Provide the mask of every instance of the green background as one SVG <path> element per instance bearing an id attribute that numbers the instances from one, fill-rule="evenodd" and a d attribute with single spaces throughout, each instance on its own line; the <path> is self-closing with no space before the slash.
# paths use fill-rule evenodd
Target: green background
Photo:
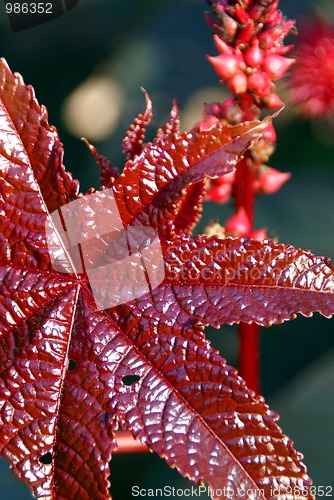
<path id="1" fill-rule="evenodd" d="M 205 58 L 206 54 L 216 55 L 209 28 L 204 21 L 202 12 L 208 8 L 203 0 L 154 1 L 144 0 L 80 0 L 79 5 L 67 14 L 33 29 L 12 34 L 3 4 L 0 5 L 0 55 L 6 58 L 12 70 L 20 72 L 26 82 L 34 86 L 39 102 L 47 105 L 50 123 L 56 125 L 65 149 L 64 164 L 81 181 L 83 192 L 92 185 L 98 188 L 98 171 L 91 156 L 79 138 L 72 135 L 64 119 L 64 108 L 67 98 L 81 83 L 94 76 L 112 79 L 122 91 L 123 98 L 117 127 L 102 139 L 94 142 L 99 150 L 120 167 L 123 163 L 120 144 L 125 131 L 135 115 L 144 108 L 144 100 L 139 87 L 145 87 L 153 99 L 154 119 L 148 135 L 153 138 L 154 130 L 166 120 L 174 97 L 185 115 L 189 114 L 190 100 L 201 91 L 205 101 L 205 91 L 219 91 L 218 79 Z M 272 407 L 281 414 L 280 426 L 294 439 L 297 449 L 305 454 L 305 462 L 316 485 L 333 486 L 334 456 L 334 348 L 333 321 L 316 315 L 311 319 L 300 317 L 292 322 L 262 330 L 262 362 L 263 394 Z M 258 198 L 256 212 L 256 227 L 267 227 L 270 235 L 278 237 L 280 241 L 311 250 L 316 254 L 334 256 L 334 131 L 331 123 L 317 123 L 297 118 L 295 111 L 287 107 L 277 119 L 278 148 L 269 165 L 293 174 L 292 179 L 276 195 Z M 183 488 L 188 487 L 190 483 L 168 468 L 162 459 L 151 454 L 113 457 L 111 468 L 112 493 L 115 499 L 131 499 L 131 487 L 153 488 L 168 485 Z M 218 331 L 209 331 L 210 338 L 230 364 L 237 365 L 238 339 L 234 327 L 223 327 Z M 9 473 L 7 463 L 0 458 L 0 500 L 11 497 L 20 500 L 31 498 L 28 490 Z M 320 6 L 330 19 L 334 18 L 333 1 L 281 1 L 281 9 L 291 19 L 308 12 L 313 16 L 313 8 Z M 201 229 L 213 216 L 223 222 L 232 211 L 232 207 L 206 204 Z M 200 108 L 194 109 L 194 117 L 200 118 Z"/>

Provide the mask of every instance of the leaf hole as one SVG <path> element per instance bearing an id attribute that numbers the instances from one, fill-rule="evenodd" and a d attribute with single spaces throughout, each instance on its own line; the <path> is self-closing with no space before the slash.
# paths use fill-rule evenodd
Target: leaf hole
<path id="1" fill-rule="evenodd" d="M 45 465 L 48 465 L 52 463 L 52 456 L 51 452 L 47 452 L 39 458 L 39 462 L 40 462 Z"/>
<path id="2" fill-rule="evenodd" d="M 77 364 L 74 360 L 70 359 L 69 362 L 68 367 L 68 371 L 72 371 L 76 368 Z"/>
<path id="3" fill-rule="evenodd" d="M 140 380 L 140 376 L 136 375 L 127 375 L 123 377 L 122 376 L 122 381 L 124 385 L 129 386 L 130 386 L 136 382 L 138 382 Z"/>

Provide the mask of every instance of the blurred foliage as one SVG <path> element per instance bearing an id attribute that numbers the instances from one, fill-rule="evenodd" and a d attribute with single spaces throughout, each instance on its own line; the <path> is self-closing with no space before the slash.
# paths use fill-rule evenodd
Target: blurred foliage
<path id="1" fill-rule="evenodd" d="M 120 145 L 124 132 L 134 116 L 144 108 L 144 99 L 139 87 L 145 87 L 153 99 L 154 119 L 149 135 L 166 120 L 174 97 L 183 111 L 189 99 L 204 88 L 219 89 L 217 78 L 205 58 L 205 54 L 215 54 L 210 28 L 204 23 L 203 12 L 207 7 L 205 0 L 179 0 L 175 2 L 150 0 L 80 0 L 79 5 L 65 15 L 38 27 L 13 34 L 2 5 L 0 24 L 0 55 L 6 58 L 12 70 L 20 72 L 26 81 L 34 86 L 39 101 L 48 107 L 50 123 L 56 125 L 65 147 L 65 165 L 82 183 L 83 192 L 92 185 L 98 187 L 98 171 L 85 145 L 69 133 L 63 118 L 66 99 L 80 84 L 93 76 L 107 77 L 117 84 L 123 95 L 119 124 L 110 136 L 94 144 L 118 166 L 123 164 Z M 297 118 L 295 113 L 286 108 L 276 120 L 278 132 L 278 147 L 270 166 L 293 173 L 292 179 L 277 195 L 259 198 L 257 205 L 256 227 L 268 226 L 270 235 L 323 255 L 334 255 L 334 130 L 331 124 L 307 122 Z M 310 320 L 299 317 L 296 321 L 262 330 L 262 367 L 264 395 L 276 404 L 273 409 L 285 411 L 282 399 L 273 399 L 277 390 L 284 391 L 296 375 L 320 360 L 311 373 L 321 372 L 322 354 L 334 347 L 333 322 L 317 316 Z M 145 488 L 167 486 L 184 487 L 188 483 L 156 456 L 150 454 L 143 456 L 115 456 L 112 462 L 112 489 L 115 499 L 131 499 L 131 486 L 137 484 Z M 316 484 L 331 484 L 334 467 L 333 450 L 333 424 L 327 439 L 320 432 L 316 419 L 321 419 L 327 411 L 327 398 L 334 399 L 334 391 L 331 385 L 317 401 L 318 412 L 308 417 L 307 432 L 293 417 L 289 426 L 289 411 L 281 423 L 293 432 L 299 449 L 308 451 L 304 462 L 313 462 L 310 432 L 313 440 L 324 444 L 322 451 L 327 468 L 313 466 L 310 471 Z M 298 18 L 318 6 L 334 19 L 333 0 L 281 0 L 281 8 L 288 18 Z M 237 339 L 233 327 L 209 332 L 212 341 L 231 364 L 237 362 Z M 26 489 L 7 473 L 8 465 L 0 460 L 0 500 L 11 496 L 17 500 L 31 498 Z M 231 212 L 231 207 L 207 204 L 200 230 L 213 216 L 223 222 Z M 309 382 L 304 377 L 291 389 L 290 398 Z M 333 376 L 333 369 L 326 363 L 326 376 Z M 304 406 L 313 402 L 304 400 Z"/>

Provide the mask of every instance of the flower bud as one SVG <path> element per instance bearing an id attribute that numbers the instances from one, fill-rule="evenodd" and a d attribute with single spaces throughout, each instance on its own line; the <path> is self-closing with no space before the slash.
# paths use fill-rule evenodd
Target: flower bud
<path id="1" fill-rule="evenodd" d="M 214 102 L 210 103 L 206 103 L 204 109 L 204 114 L 208 116 L 221 117 L 221 103 L 217 102 Z"/>
<path id="2" fill-rule="evenodd" d="M 263 62 L 264 58 L 264 54 L 262 49 L 260 49 L 257 38 L 256 40 L 252 45 L 244 54 L 244 60 L 247 65 L 247 66 L 254 67 L 260 66 Z"/>
<path id="3" fill-rule="evenodd" d="M 250 13 L 250 15 L 255 22 L 260 22 L 260 21 L 262 17 L 265 12 L 265 7 L 261 5 L 256 5 L 256 4 L 251 8 Z"/>
<path id="4" fill-rule="evenodd" d="M 214 185 L 210 190 L 205 197 L 205 201 L 211 201 L 217 203 L 224 204 L 228 202 L 230 200 L 232 192 L 232 186 L 227 184 L 222 184 L 224 185 Z"/>
<path id="5" fill-rule="evenodd" d="M 206 13 L 205 11 L 204 16 L 204 17 L 206 21 L 209 25 L 210 26 L 215 30 L 217 30 L 219 28 L 219 24 L 217 23 L 216 19 L 212 18 L 207 11 Z"/>
<path id="6" fill-rule="evenodd" d="M 273 27 L 267 29 L 261 32 L 258 38 L 259 39 L 260 47 L 264 49 L 265 50 L 269 50 L 273 48 L 275 44 L 281 40 L 281 28 L 277 26 L 273 26 Z"/>
<path id="7" fill-rule="evenodd" d="M 243 72 L 239 71 L 231 77 L 228 81 L 228 86 L 231 92 L 237 95 L 245 93 L 247 90 L 247 77 Z"/>
<path id="8" fill-rule="evenodd" d="M 220 55 L 212 57 L 211 55 L 207 57 L 210 62 L 213 66 L 217 74 L 224 80 L 228 79 L 235 74 L 238 70 L 239 65 L 239 61 L 237 57 L 233 55 L 224 54 L 220 54 Z"/>
<path id="9" fill-rule="evenodd" d="M 251 232 L 249 235 L 252 239 L 258 241 L 262 241 L 266 239 L 268 239 L 267 232 L 267 228 L 264 227 L 259 229 L 251 231 Z"/>
<path id="10" fill-rule="evenodd" d="M 263 130 L 262 134 L 262 138 L 271 143 L 275 143 L 277 139 L 277 137 L 275 129 L 272 123 L 271 123 Z"/>
<path id="11" fill-rule="evenodd" d="M 276 25 L 280 25 L 282 20 L 283 15 L 282 15 L 281 11 L 277 10 L 278 9 L 273 9 L 266 17 L 266 22 L 267 24 Z"/>
<path id="12" fill-rule="evenodd" d="M 219 120 L 218 118 L 212 115 L 206 115 L 204 111 L 203 115 L 203 119 L 201 121 L 197 122 L 195 126 L 203 130 L 207 130 L 209 129 L 216 124 Z"/>
<path id="13" fill-rule="evenodd" d="M 219 52 L 223 54 L 233 54 L 233 49 L 223 40 L 216 34 L 213 35 L 213 40 L 216 47 Z"/>
<path id="14" fill-rule="evenodd" d="M 284 106 L 284 103 L 279 97 L 276 93 L 270 92 L 269 94 L 262 99 L 262 103 L 269 109 L 275 109 L 280 108 Z"/>
<path id="15" fill-rule="evenodd" d="M 221 185 L 225 184 L 229 184 L 232 185 L 235 181 L 236 176 L 236 172 L 235 170 L 231 172 L 219 177 L 216 179 L 219 183 Z"/>
<path id="16" fill-rule="evenodd" d="M 243 118 L 243 114 L 242 109 L 241 111 L 238 101 L 232 96 L 228 98 L 221 104 L 221 117 L 225 119 L 231 124 L 236 124 L 241 122 Z"/>
<path id="17" fill-rule="evenodd" d="M 241 4 L 236 3 L 235 6 L 235 14 L 238 19 L 241 23 L 245 25 L 248 22 L 249 18 L 249 14 L 239 5 Z"/>
<path id="18" fill-rule="evenodd" d="M 283 45 L 279 47 L 275 47 L 274 51 L 278 54 L 283 55 L 287 53 L 293 49 L 294 47 L 295 46 L 291 44 L 289 45 Z"/>
<path id="19" fill-rule="evenodd" d="M 225 227 L 226 232 L 234 236 L 246 236 L 250 233 L 251 229 L 251 223 L 245 209 L 241 206 L 234 215 L 229 218 L 226 222 Z"/>
<path id="20" fill-rule="evenodd" d="M 250 43 L 252 36 L 253 38 L 254 30 L 254 23 L 252 19 L 250 19 L 246 26 L 241 30 L 239 31 L 237 39 L 239 44 L 241 43 L 246 44 Z"/>
<path id="21" fill-rule="evenodd" d="M 272 194 L 276 192 L 281 188 L 283 184 L 289 180 L 292 174 L 288 172 L 281 172 L 271 167 L 266 167 L 266 169 L 261 172 L 259 178 L 261 191 L 268 194 Z"/>
<path id="22" fill-rule="evenodd" d="M 281 36 L 281 40 L 283 40 L 290 31 L 294 29 L 295 25 L 295 21 L 291 20 L 290 20 L 283 22 L 281 26 L 282 35 Z"/>
<path id="23" fill-rule="evenodd" d="M 255 94 L 260 97 L 262 97 L 269 93 L 270 89 L 270 88 L 274 87 L 274 85 L 270 80 L 266 72 L 257 72 L 253 74 L 248 78 L 248 89 Z"/>
<path id="24" fill-rule="evenodd" d="M 217 202 L 223 204 L 227 202 L 231 197 L 233 184 L 235 180 L 235 172 L 231 172 L 231 173 L 221 176 L 215 179 L 212 179 L 210 183 L 211 187 L 208 192 L 205 198 L 206 201 L 212 201 Z"/>
<path id="25" fill-rule="evenodd" d="M 219 17 L 220 19 L 225 32 L 232 40 L 235 36 L 239 26 L 236 20 L 229 16 L 225 11 L 221 11 L 220 13 L 219 11 Z"/>
<path id="26" fill-rule="evenodd" d="M 239 101 L 240 107 L 243 113 L 243 121 L 250 121 L 258 118 L 259 116 L 259 109 L 251 95 L 248 93 L 246 93 L 239 97 Z"/>
<path id="27" fill-rule="evenodd" d="M 295 61 L 294 59 L 284 57 L 277 54 L 270 54 L 265 57 L 263 65 L 264 70 L 268 75 L 272 79 L 278 79 L 282 77 L 288 69 Z"/>

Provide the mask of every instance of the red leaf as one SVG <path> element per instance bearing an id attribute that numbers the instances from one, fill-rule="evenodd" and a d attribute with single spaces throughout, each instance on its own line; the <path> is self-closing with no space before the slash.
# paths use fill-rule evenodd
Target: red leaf
<path id="1" fill-rule="evenodd" d="M 234 126 L 217 124 L 208 130 L 194 129 L 188 133 L 177 134 L 178 125 L 177 108 L 173 105 L 170 122 L 159 132 L 154 142 L 146 144 L 140 155 L 133 160 L 127 162 L 121 175 L 114 183 L 114 192 L 121 215 L 124 224 L 137 224 L 149 225 L 154 228 L 163 236 L 173 234 L 173 219 L 177 214 L 184 188 L 203 179 L 207 176 L 215 177 L 232 171 L 244 152 L 268 125 L 267 119 L 262 122 L 247 122 Z"/>
<path id="2" fill-rule="evenodd" d="M 0 86 L 1 92 L 0 115 L 2 124 L 0 141 L 1 145 L 1 155 L 8 160 L 16 160 L 18 164 L 15 169 L 15 176 L 19 179 L 18 165 L 22 168 L 28 157 L 34 176 L 34 182 L 38 184 L 42 196 L 47 207 L 50 211 L 76 198 L 79 187 L 78 181 L 73 181 L 72 175 L 66 172 L 62 164 L 63 154 L 62 146 L 55 128 L 49 125 L 47 121 L 48 117 L 45 107 L 38 104 L 31 86 L 25 86 L 21 76 L 17 74 L 12 74 L 4 59 L 0 59 Z M 17 134 L 13 135 L 12 126 L 16 129 Z M 18 183 L 14 181 L 13 189 Z M 10 178 L 7 183 L 12 183 Z M 14 140 L 12 144 L 10 138 Z"/>
<path id="3" fill-rule="evenodd" d="M 128 356 L 127 362 L 137 367 L 130 372 L 140 375 L 138 386 L 131 394 L 118 395 L 117 408 L 128 428 L 154 451 L 165 458 L 170 466 L 176 466 L 181 474 L 197 481 L 206 481 L 214 491 L 233 489 L 235 497 L 240 492 L 253 491 L 255 498 L 271 498 L 278 476 L 282 498 L 290 490 L 286 487 L 296 488 L 302 484 L 306 488 L 310 483 L 305 467 L 300 463 L 300 455 L 293 449 L 291 440 L 282 434 L 275 421 L 279 417 L 267 408 L 261 396 L 257 396 L 245 387 L 245 383 L 208 343 L 199 327 L 184 321 L 182 308 L 173 303 L 173 312 L 169 317 L 169 322 L 157 320 L 159 305 L 149 307 L 144 299 L 136 307 L 122 306 L 119 313 L 125 321 L 123 329 L 140 350 L 139 358 L 135 352 Z M 211 498 L 223 498 L 217 492 Z M 304 498 L 313 498 L 310 494 Z M 171 321 L 172 314 L 176 321 Z"/>
<path id="4" fill-rule="evenodd" d="M 146 109 L 144 113 L 138 115 L 134 122 L 126 133 L 125 137 L 123 140 L 123 152 L 128 160 L 134 159 L 141 151 L 143 147 L 143 142 L 145 137 L 146 127 L 151 122 L 152 116 L 152 103 L 146 91 L 142 89 L 144 93 L 146 101 Z"/>
<path id="5" fill-rule="evenodd" d="M 11 462 L 15 474 L 26 482 L 38 498 L 108 499 L 109 462 L 115 446 L 114 432 L 118 424 L 128 429 L 185 475 L 196 481 L 206 481 L 211 488 L 251 488 L 256 498 L 272 498 L 272 486 L 280 488 L 280 498 L 288 499 L 288 488 L 304 488 L 304 498 L 314 498 L 308 489 L 310 482 L 300 456 L 275 423 L 276 417 L 259 397 L 254 394 L 208 343 L 198 322 L 215 325 L 221 322 L 256 321 L 261 324 L 284 321 L 299 311 L 308 315 L 313 310 L 329 315 L 333 313 L 333 268 L 326 260 L 286 245 L 235 239 L 173 237 L 172 241 L 162 237 L 168 228 L 187 231 L 194 221 L 193 215 L 186 223 L 181 222 L 184 188 L 188 197 L 205 175 L 218 175 L 231 170 L 244 150 L 267 124 L 250 123 L 234 127 L 217 126 L 207 131 L 195 130 L 188 134 L 178 134 L 175 107 L 170 123 L 130 161 L 112 187 L 124 225 L 146 223 L 160 230 L 166 275 L 160 285 L 130 302 L 105 310 L 98 310 L 88 277 L 85 273 L 59 273 L 51 264 L 44 225 L 53 210 L 78 198 L 78 185 L 61 165 L 62 151 L 56 131 L 46 122 L 46 111 L 37 104 L 31 88 L 25 87 L 20 76 L 11 74 L 3 60 L 0 65 L 0 250 L 0 454 Z M 88 222 L 90 229 L 99 230 L 98 205 Z M 212 498 L 223 497 L 216 492 Z"/>
<path id="6" fill-rule="evenodd" d="M 177 234 L 190 235 L 200 218 L 203 209 L 202 204 L 206 191 L 206 181 L 204 180 L 191 185 L 184 190 L 184 194 L 177 207 L 176 214 L 173 221 L 175 232 Z"/>
<path id="7" fill-rule="evenodd" d="M 183 311 L 191 317 L 196 319 L 207 325 L 218 326 L 224 323 L 230 324 L 242 322 L 249 323 L 253 322 L 265 326 L 293 319 L 297 312 L 310 317 L 314 311 L 330 318 L 334 311 L 334 267 L 329 263 L 327 258 L 315 257 L 311 252 L 297 249 L 290 245 L 276 244 L 269 240 L 257 241 L 246 238 L 230 238 L 220 239 L 216 237 L 206 238 L 197 237 L 193 239 L 183 238 L 175 239 L 166 250 L 165 260 L 166 266 L 165 290 L 157 289 L 165 298 L 168 290 L 172 293 Z M 192 301 L 195 295 L 197 304 Z M 160 298 L 156 298 L 156 302 L 160 303 Z"/>
<path id="8" fill-rule="evenodd" d="M 119 177 L 119 173 L 116 167 L 114 167 L 110 161 L 102 155 L 98 153 L 97 149 L 92 145 L 84 138 L 82 138 L 86 145 L 93 155 L 97 163 L 100 168 L 101 173 L 100 178 L 101 186 L 110 187 L 115 178 Z"/>

